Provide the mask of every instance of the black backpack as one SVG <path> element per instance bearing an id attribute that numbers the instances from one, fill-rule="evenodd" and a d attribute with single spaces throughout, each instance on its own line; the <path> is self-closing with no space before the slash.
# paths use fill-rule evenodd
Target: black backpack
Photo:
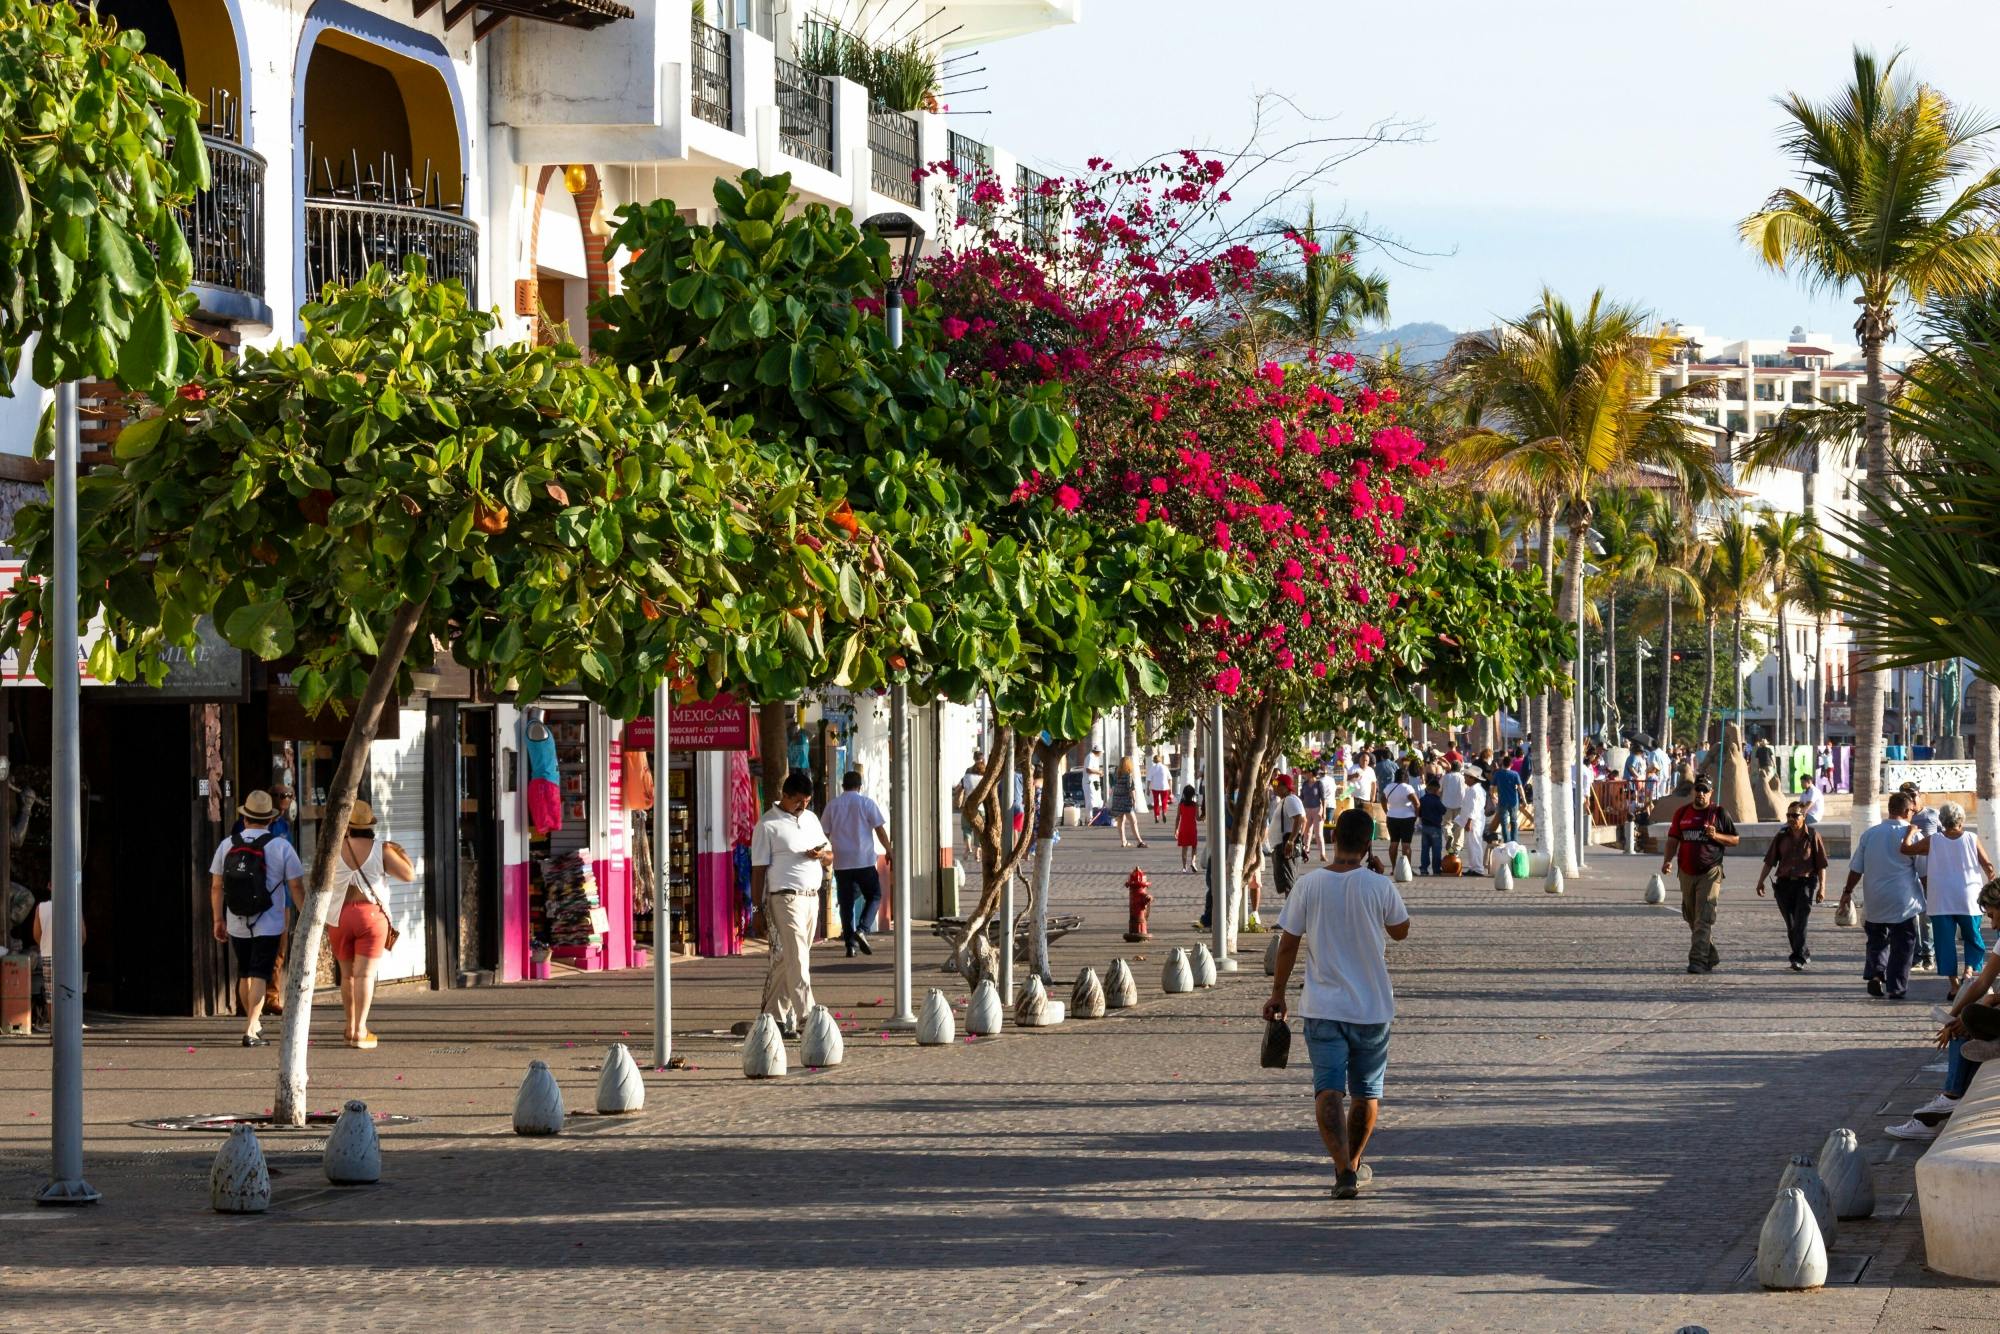
<path id="1" fill-rule="evenodd" d="M 224 860 L 221 874 L 225 906 L 230 914 L 246 918 L 255 918 L 269 910 L 274 899 L 267 877 L 265 847 L 274 835 L 266 831 L 263 838 L 254 843 L 248 842 L 242 833 L 234 834 Z"/>

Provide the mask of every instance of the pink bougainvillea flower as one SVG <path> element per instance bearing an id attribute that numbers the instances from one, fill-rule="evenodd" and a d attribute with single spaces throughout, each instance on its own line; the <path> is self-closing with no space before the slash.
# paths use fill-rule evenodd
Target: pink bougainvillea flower
<path id="1" fill-rule="evenodd" d="M 1080 508 L 1082 501 L 1082 495 L 1075 487 L 1065 484 L 1057 489 L 1055 497 L 1057 505 L 1067 512 L 1073 512 Z"/>
<path id="2" fill-rule="evenodd" d="M 948 338 L 955 341 L 963 338 L 971 327 L 968 321 L 954 317 L 946 317 L 941 322 L 941 328 Z"/>

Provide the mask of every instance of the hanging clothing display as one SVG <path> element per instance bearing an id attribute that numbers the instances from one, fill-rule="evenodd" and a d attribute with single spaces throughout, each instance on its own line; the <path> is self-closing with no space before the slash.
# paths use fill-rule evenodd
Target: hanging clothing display
<path id="1" fill-rule="evenodd" d="M 596 881 L 585 853 L 571 852 L 547 860 L 543 868 L 548 938 L 554 947 L 592 948 L 601 946 L 608 924 Z"/>
<path id="2" fill-rule="evenodd" d="M 629 812 L 649 812 L 653 808 L 655 783 L 650 758 L 645 750 L 634 748 L 628 745 L 622 753 L 622 808 Z"/>
<path id="3" fill-rule="evenodd" d="M 728 755 L 727 803 L 726 814 L 730 845 L 749 845 L 759 816 L 758 798 L 749 770 L 749 756 L 739 750 Z"/>
<path id="4" fill-rule="evenodd" d="M 530 770 L 526 795 L 529 823 L 537 835 L 560 831 L 563 825 L 563 804 L 560 786 L 560 770 L 555 739 L 545 723 L 533 720 L 527 724 L 524 748 Z"/>

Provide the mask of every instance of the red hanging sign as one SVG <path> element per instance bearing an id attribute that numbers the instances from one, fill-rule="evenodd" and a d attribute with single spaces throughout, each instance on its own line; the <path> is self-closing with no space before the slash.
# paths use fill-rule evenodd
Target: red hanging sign
<path id="1" fill-rule="evenodd" d="M 669 744 L 672 750 L 702 750 L 727 751 L 748 750 L 750 742 L 750 706 L 728 694 L 723 694 L 710 701 L 675 702 L 672 708 Z M 649 750 L 654 746 L 655 722 L 652 717 L 639 717 L 626 724 L 624 744 L 629 747 Z"/>

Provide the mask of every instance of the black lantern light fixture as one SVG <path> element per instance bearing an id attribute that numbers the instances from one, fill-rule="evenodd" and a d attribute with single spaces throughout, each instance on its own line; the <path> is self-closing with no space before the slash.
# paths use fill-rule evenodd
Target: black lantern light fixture
<path id="1" fill-rule="evenodd" d="M 890 243 L 893 253 L 897 242 L 901 244 L 900 260 L 885 298 L 885 317 L 892 347 L 900 347 L 902 342 L 903 291 L 911 279 L 925 236 L 925 230 L 913 216 L 903 212 L 886 212 L 870 216 L 861 225 Z"/>

